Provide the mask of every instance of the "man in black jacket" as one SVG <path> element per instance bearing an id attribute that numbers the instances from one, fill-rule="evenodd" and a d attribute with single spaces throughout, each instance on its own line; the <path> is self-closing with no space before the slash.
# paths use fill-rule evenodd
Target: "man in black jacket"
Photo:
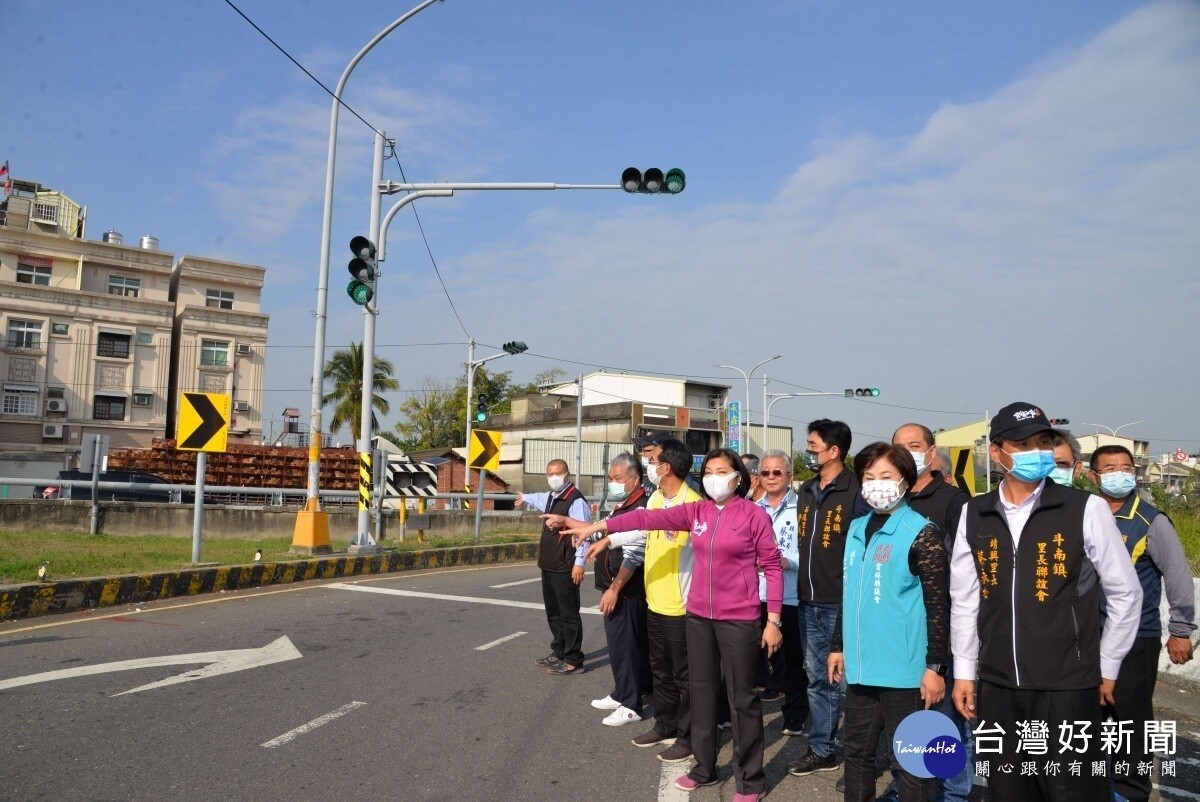
<path id="1" fill-rule="evenodd" d="M 809 423 L 805 464 L 818 475 L 803 484 L 798 492 L 797 525 L 799 540 L 798 592 L 801 632 L 804 643 L 810 714 L 813 722 L 808 738 L 809 750 L 799 761 L 788 766 L 789 773 L 800 776 L 837 768 L 837 730 L 841 707 L 842 689 L 829 682 L 827 669 L 831 639 L 842 597 L 843 561 L 846 533 L 852 519 L 871 510 L 861 496 L 858 478 L 843 464 L 851 445 L 851 431 L 845 422 L 822 419 Z"/>

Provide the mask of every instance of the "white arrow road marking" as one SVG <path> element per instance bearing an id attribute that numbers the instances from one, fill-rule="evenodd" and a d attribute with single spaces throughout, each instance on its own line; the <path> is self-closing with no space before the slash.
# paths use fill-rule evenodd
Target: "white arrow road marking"
<path id="1" fill-rule="evenodd" d="M 537 577 L 533 578 L 505 583 L 489 586 L 494 589 L 498 589 L 533 583 L 541 581 L 541 577 Z"/>
<path id="2" fill-rule="evenodd" d="M 474 648 L 478 651 L 482 651 L 490 649 L 496 646 L 522 636 L 529 633 L 523 631 L 519 631 L 515 633 L 495 640 Z"/>
<path id="3" fill-rule="evenodd" d="M 524 602 L 510 600 L 442 594 L 386 588 L 373 587 L 346 583 L 332 583 L 322 587 L 336 589 L 438 600 L 464 602 L 532 609 L 544 611 L 545 607 L 543 603 Z M 580 608 L 580 613 L 601 615 L 599 609 L 595 607 Z"/>
<path id="4" fill-rule="evenodd" d="M 359 707 L 365 706 L 366 702 L 354 701 L 320 717 L 260 745 L 265 748 L 273 748 L 285 744 L 306 733 L 340 717 Z"/>
<path id="5" fill-rule="evenodd" d="M 301 654 L 287 637 L 283 636 L 264 647 L 163 656 L 120 661 L 46 672 L 0 681 L 0 690 L 27 685 L 99 674 L 154 667 L 201 663 L 209 663 L 205 667 L 113 695 L 119 696 L 268 665 L 300 658 Z"/>

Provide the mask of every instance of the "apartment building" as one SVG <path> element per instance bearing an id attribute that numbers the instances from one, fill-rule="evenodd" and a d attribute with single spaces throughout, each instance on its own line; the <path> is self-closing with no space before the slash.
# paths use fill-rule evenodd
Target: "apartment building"
<path id="1" fill-rule="evenodd" d="M 154 237 L 142 237 L 138 245 L 126 245 L 114 230 L 97 240 L 86 239 L 86 209 L 65 195 L 32 182 L 14 179 L 12 193 L 0 203 L 0 329 L 4 335 L 0 349 L 0 469 L 10 465 L 22 451 L 34 451 L 46 462 L 65 465 L 89 432 L 109 435 L 111 447 L 148 447 L 153 438 L 172 437 L 179 391 L 231 392 L 235 405 L 230 441 L 261 443 L 264 371 L 268 316 L 260 312 L 264 268 L 191 256 L 179 257 L 160 250 Z"/>

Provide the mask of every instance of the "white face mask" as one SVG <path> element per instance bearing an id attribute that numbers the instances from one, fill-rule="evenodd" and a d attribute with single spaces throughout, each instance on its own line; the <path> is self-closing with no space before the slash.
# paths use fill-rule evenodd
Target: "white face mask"
<path id="1" fill-rule="evenodd" d="M 702 481 L 706 493 L 715 503 L 721 503 L 732 495 L 739 482 L 739 474 L 733 473 L 724 475 L 711 474 L 704 476 Z"/>
<path id="2" fill-rule="evenodd" d="M 886 512 L 896 507 L 903 498 L 902 485 L 902 480 L 872 480 L 862 482 L 861 494 L 871 507 L 878 512 Z"/>
<path id="3" fill-rule="evenodd" d="M 566 479 L 565 475 L 554 474 L 552 475 L 547 475 L 547 481 L 551 491 L 557 493 L 565 484 Z"/>
<path id="4" fill-rule="evenodd" d="M 658 472 L 658 468 L 661 463 L 657 463 L 655 464 L 647 464 L 645 467 L 647 477 L 652 484 L 657 487 L 660 483 L 661 477 Z"/>
<path id="5" fill-rule="evenodd" d="M 930 468 L 930 464 L 926 460 L 928 450 L 924 451 L 916 452 L 910 452 L 916 465 L 918 476 L 924 475 Z"/>

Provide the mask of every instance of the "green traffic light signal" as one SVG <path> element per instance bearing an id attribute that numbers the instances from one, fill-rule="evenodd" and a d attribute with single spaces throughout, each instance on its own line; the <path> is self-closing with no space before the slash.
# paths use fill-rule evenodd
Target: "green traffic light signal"
<path id="1" fill-rule="evenodd" d="M 371 301 L 374 296 L 374 284 L 378 275 L 378 264 L 376 260 L 376 247 L 370 240 L 361 236 L 355 236 L 350 243 L 350 249 L 354 257 L 348 264 L 348 270 L 353 279 L 347 286 L 347 294 L 357 305 L 365 305 Z"/>
<path id="2" fill-rule="evenodd" d="M 482 424 L 488 420 L 489 414 L 487 405 L 488 403 L 488 397 L 484 394 L 481 393 L 478 397 L 477 407 L 475 415 L 475 421 Z"/>
<path id="3" fill-rule="evenodd" d="M 844 395 L 847 398 L 862 397 L 878 397 L 881 391 L 877 388 L 848 388 L 844 390 Z"/>
<path id="4" fill-rule="evenodd" d="M 511 341 L 505 343 L 502 347 L 503 351 L 511 355 L 516 355 L 524 352 L 528 350 L 528 346 L 522 341 Z"/>
<path id="5" fill-rule="evenodd" d="M 621 186 L 627 193 L 656 194 L 664 192 L 668 194 L 677 194 L 683 191 L 686 185 L 685 173 L 680 168 L 673 168 L 665 173 L 660 168 L 648 168 L 644 172 L 634 167 L 629 167 L 622 172 Z"/>

